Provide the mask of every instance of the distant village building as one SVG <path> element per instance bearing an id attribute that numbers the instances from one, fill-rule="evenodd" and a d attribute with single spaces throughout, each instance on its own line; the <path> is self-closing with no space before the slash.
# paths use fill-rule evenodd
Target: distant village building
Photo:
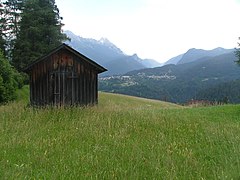
<path id="1" fill-rule="evenodd" d="M 25 70 L 30 76 L 30 99 L 31 105 L 41 106 L 50 105 L 62 106 L 69 105 L 92 105 L 98 103 L 98 74 L 108 70 L 98 64 L 67 45 L 66 44 L 62 44 L 44 56 L 38 59 L 27 67 Z"/>

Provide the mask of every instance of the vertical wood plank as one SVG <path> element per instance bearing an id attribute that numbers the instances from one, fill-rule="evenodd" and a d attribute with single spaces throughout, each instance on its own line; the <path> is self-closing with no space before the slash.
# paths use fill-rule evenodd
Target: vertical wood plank
<path id="1" fill-rule="evenodd" d="M 95 81 L 95 90 L 96 98 L 95 101 L 97 105 L 98 103 L 98 75 L 96 72 Z"/>

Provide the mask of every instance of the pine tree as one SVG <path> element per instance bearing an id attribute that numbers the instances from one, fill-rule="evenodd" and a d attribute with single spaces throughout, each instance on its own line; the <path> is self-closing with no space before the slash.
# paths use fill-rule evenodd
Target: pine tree
<path id="1" fill-rule="evenodd" d="M 6 44 L 4 39 L 3 36 L 4 36 L 1 30 L 0 31 L 0 51 L 3 52 L 3 55 L 6 56 L 5 48 L 5 44 Z"/>
<path id="2" fill-rule="evenodd" d="M 5 45 L 6 47 L 6 42 L 4 38 L 5 35 L 4 34 L 1 27 L 0 28 L 0 51 L 3 52 L 3 55 L 6 56 Z"/>
<path id="3" fill-rule="evenodd" d="M 239 48 L 237 50 L 236 48 L 235 54 L 238 59 L 236 62 L 240 65 L 240 48 Z M 240 47 L 240 43 L 238 43 L 239 46 Z M 239 39 L 240 41 L 240 36 Z"/>
<path id="4" fill-rule="evenodd" d="M 13 65 L 20 71 L 30 63 L 46 53 L 50 50 L 61 44 L 63 40 L 66 40 L 66 35 L 62 33 L 61 29 L 63 25 L 61 22 L 62 18 L 60 17 L 58 8 L 55 4 L 55 0 L 26 0 L 24 5 L 21 22 L 20 23 L 20 30 L 18 34 L 17 33 L 17 38 L 13 54 Z"/>
<path id="5" fill-rule="evenodd" d="M 6 43 L 4 38 L 5 36 L 5 35 L 3 31 L 4 31 L 5 22 L 4 15 L 4 7 L 2 2 L 0 2 L 0 49 L 3 53 L 5 56 L 5 47 Z"/>
<path id="6" fill-rule="evenodd" d="M 2 37 L 5 42 L 5 52 L 9 59 L 11 59 L 12 52 L 16 38 L 17 34 L 19 31 L 19 22 L 21 18 L 21 12 L 22 8 L 23 0 L 8 0 L 2 3 L 1 4 L 1 17 L 0 24 Z"/>

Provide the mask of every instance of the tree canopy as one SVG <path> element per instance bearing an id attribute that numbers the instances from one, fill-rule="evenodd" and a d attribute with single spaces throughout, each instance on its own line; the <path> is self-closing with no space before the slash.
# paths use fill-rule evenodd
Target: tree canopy
<path id="1" fill-rule="evenodd" d="M 58 8 L 55 4 L 55 0 L 26 0 L 24 3 L 21 18 L 19 25 L 20 29 L 18 34 L 13 52 L 13 65 L 18 69 L 16 70 L 22 71 L 27 65 L 46 53 L 50 50 L 54 48 L 62 43 L 62 41 L 66 39 L 66 35 L 62 31 L 61 29 L 63 25 L 61 22 L 62 18 L 60 17 Z"/>
<path id="2" fill-rule="evenodd" d="M 20 26 L 19 28 L 19 23 L 21 19 L 21 12 L 23 4 L 23 0 L 8 0 L 1 3 L 0 1 L 0 14 L 1 18 L 0 23 L 0 28 L 1 36 L 4 41 L 4 53 L 9 59 L 9 61 L 12 57 L 12 50 L 13 50 L 17 34 L 19 32 Z"/>
<path id="3" fill-rule="evenodd" d="M 235 53 L 237 58 L 238 58 L 237 62 L 240 66 L 240 43 L 238 43 L 239 48 L 237 49 L 236 49 Z M 240 41 L 240 36 L 239 39 Z"/>

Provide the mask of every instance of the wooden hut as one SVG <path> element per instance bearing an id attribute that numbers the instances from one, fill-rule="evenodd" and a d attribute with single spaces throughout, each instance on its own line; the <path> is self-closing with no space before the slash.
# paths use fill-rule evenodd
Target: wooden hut
<path id="1" fill-rule="evenodd" d="M 40 106 L 51 105 L 61 106 L 70 105 L 92 105 L 98 103 L 98 74 L 108 70 L 98 64 L 67 45 L 63 44 L 53 50 L 46 55 L 38 59 L 28 66 L 25 70 L 29 75 L 30 79 L 30 101 L 32 105 Z"/>

